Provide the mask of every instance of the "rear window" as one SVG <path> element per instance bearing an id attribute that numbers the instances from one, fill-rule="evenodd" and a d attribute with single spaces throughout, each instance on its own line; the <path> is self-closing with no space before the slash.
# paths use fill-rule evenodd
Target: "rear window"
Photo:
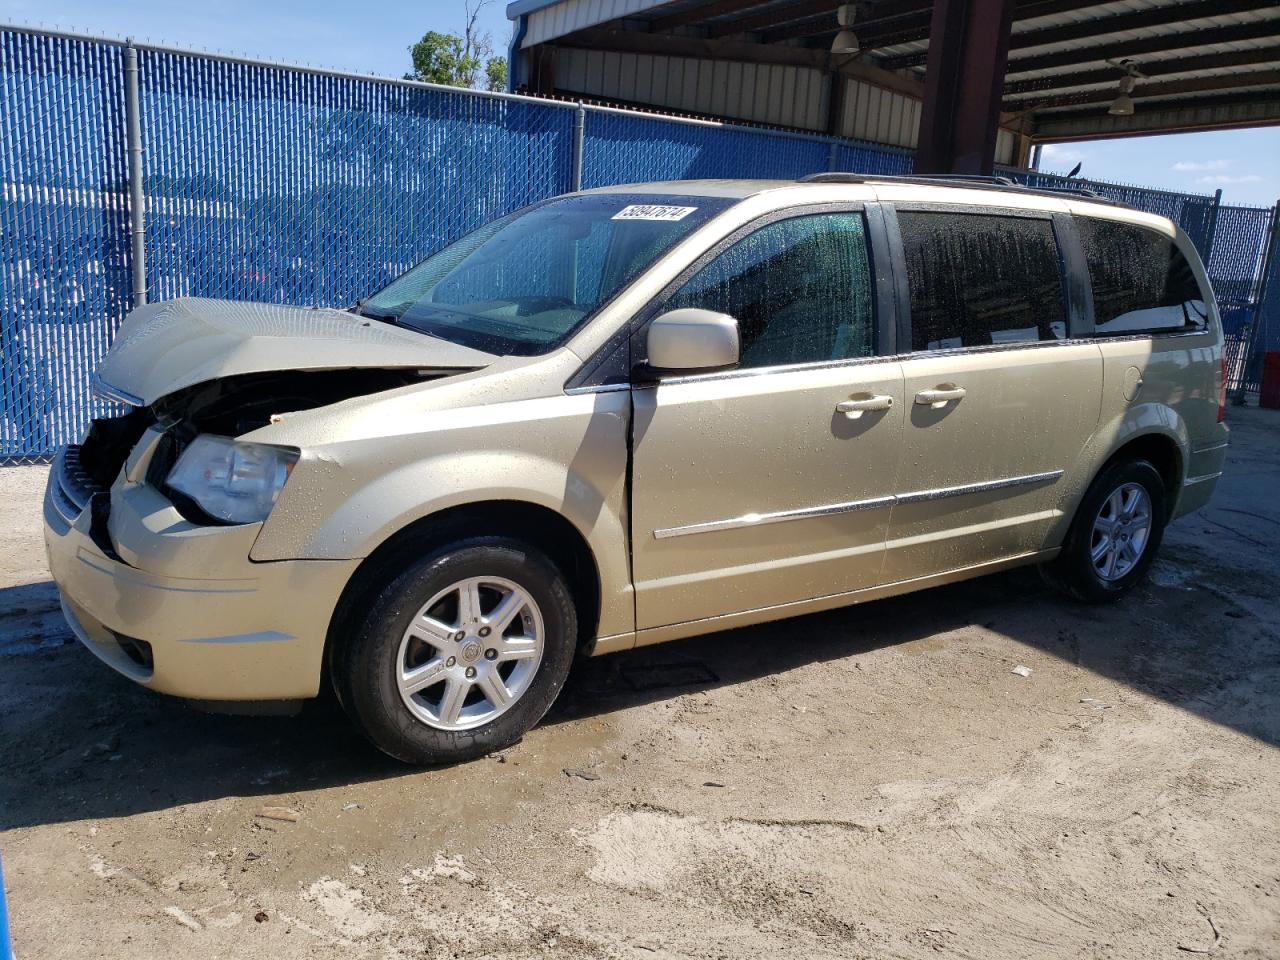
<path id="1" fill-rule="evenodd" d="M 898 219 L 902 235 L 909 287 L 913 351 L 925 351 L 1066 338 L 1067 328 L 1059 257 L 1051 220 L 989 214 L 900 211 Z"/>
<path id="2" fill-rule="evenodd" d="M 1096 332 L 1103 335 L 1204 329 L 1206 325 L 1206 305 L 1190 265 L 1171 237 L 1145 227 L 1108 220 L 1076 217 L 1077 228 L 1089 270 L 1093 296 Z"/>

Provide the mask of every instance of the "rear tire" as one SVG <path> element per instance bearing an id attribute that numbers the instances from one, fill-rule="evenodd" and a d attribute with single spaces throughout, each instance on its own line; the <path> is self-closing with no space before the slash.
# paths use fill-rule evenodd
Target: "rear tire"
<path id="1" fill-rule="evenodd" d="M 1145 578 L 1158 553 L 1167 519 L 1167 494 L 1159 471 L 1147 460 L 1136 459 L 1112 462 L 1094 480 L 1082 500 L 1059 556 L 1039 569 L 1048 584 L 1083 603 L 1101 603 L 1117 601 Z"/>
<path id="2" fill-rule="evenodd" d="M 377 594 L 335 663 L 334 678 L 341 702 L 354 723 L 373 744 L 392 757 L 411 764 L 442 764 L 472 759 L 514 744 L 545 715 L 565 682 L 576 648 L 577 620 L 571 593 L 562 573 L 543 553 L 516 540 L 497 537 L 472 537 L 438 548 L 410 565 Z"/>

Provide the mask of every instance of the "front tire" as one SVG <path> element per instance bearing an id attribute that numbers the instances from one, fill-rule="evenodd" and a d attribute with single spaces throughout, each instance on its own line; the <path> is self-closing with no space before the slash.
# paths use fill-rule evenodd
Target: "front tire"
<path id="1" fill-rule="evenodd" d="M 1160 473 L 1148 460 L 1121 460 L 1107 466 L 1090 486 L 1080 505 L 1059 557 L 1040 568 L 1047 583 L 1078 600 L 1089 604 L 1117 601 L 1144 579 L 1160 548 L 1167 517 L 1167 494 Z"/>
<path id="2" fill-rule="evenodd" d="M 481 756 L 515 743 L 544 716 L 563 686 L 574 657 L 578 625 L 572 596 L 563 574 L 543 553 L 514 539 L 478 536 L 435 549 L 400 573 L 376 596 L 339 659 L 334 678 L 349 716 L 369 740 L 390 756 L 411 764 L 447 764 Z"/>

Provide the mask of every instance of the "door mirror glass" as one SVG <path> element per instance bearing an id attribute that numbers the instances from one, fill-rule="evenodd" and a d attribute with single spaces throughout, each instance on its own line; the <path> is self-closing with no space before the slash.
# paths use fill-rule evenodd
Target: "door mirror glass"
<path id="1" fill-rule="evenodd" d="M 656 371 L 675 371 L 688 372 L 720 369 L 734 366 L 738 363 L 740 352 L 738 320 L 726 314 L 698 308 L 682 308 L 663 313 L 651 322 L 647 336 L 648 366 Z"/>

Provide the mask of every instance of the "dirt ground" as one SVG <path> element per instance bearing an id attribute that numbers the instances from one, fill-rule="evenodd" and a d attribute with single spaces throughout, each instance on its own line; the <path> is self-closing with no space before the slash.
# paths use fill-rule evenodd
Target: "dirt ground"
<path id="1" fill-rule="evenodd" d="M 382 759 L 354 736 L 334 707 L 316 704 L 296 718 L 213 717 L 132 686 L 71 641 L 55 612 L 38 530 L 42 467 L 0 470 L 0 519 L 10 547 L 0 558 L 0 832 L 15 949 L 19 958 L 403 958 L 418 957 L 1153 958 L 1205 953 L 1234 958 L 1280 955 L 1280 412 L 1233 409 L 1230 465 L 1211 507 L 1173 526 L 1151 582 L 1118 606 L 1085 609 L 1057 597 L 1026 570 L 881 603 L 585 662 L 550 718 L 505 754 L 449 769 L 414 771 Z M 264 806 L 296 810 L 297 822 L 261 817 Z"/>

